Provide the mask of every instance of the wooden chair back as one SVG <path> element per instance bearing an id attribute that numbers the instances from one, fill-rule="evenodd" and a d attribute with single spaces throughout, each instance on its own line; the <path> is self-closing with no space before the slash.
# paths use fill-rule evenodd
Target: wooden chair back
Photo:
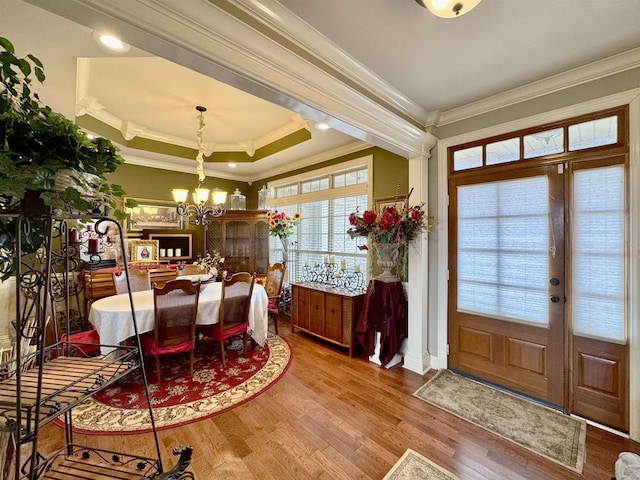
<path id="1" fill-rule="evenodd" d="M 173 269 L 167 268 L 159 268 L 155 269 L 150 269 L 149 272 L 150 280 L 152 287 L 156 283 L 161 287 L 167 282 L 171 280 L 175 280 L 177 277 L 177 271 Z"/>
<path id="2" fill-rule="evenodd" d="M 225 275 L 222 281 L 221 296 L 221 300 L 219 312 L 219 327 L 221 331 L 230 329 L 244 323 L 248 323 L 253 288 L 255 281 L 255 273 L 243 272 L 239 272 L 229 276 Z"/>
<path id="3" fill-rule="evenodd" d="M 113 273 L 109 272 L 104 272 L 96 271 L 92 272 L 86 273 L 85 278 L 85 294 L 86 310 L 88 314 L 91 304 L 96 300 L 116 294 L 116 287 Z"/>
<path id="4" fill-rule="evenodd" d="M 132 292 L 147 290 L 151 290 L 151 286 L 149 270 L 145 269 L 137 269 L 129 269 L 129 281 Z M 114 276 L 117 295 L 118 294 L 128 293 L 126 272 L 122 271 Z"/>
<path id="5" fill-rule="evenodd" d="M 267 294 L 268 299 L 277 302 L 281 294 L 283 281 L 285 276 L 286 266 L 282 263 L 274 263 L 268 267 L 264 283 L 264 287 Z"/>
<path id="6" fill-rule="evenodd" d="M 268 314 L 271 319 L 273 319 L 275 333 L 278 334 L 278 328 L 279 302 L 286 271 L 286 265 L 283 263 L 274 263 L 273 265 L 269 265 L 264 283 L 264 287 L 268 297 Z"/>
<path id="7" fill-rule="evenodd" d="M 161 287 L 156 284 L 154 288 L 154 316 L 155 320 L 154 335 L 156 345 L 161 348 L 165 348 L 180 344 L 195 339 L 195 330 L 200 289 L 200 283 L 194 283 L 189 280 L 174 279 L 167 282 Z"/>

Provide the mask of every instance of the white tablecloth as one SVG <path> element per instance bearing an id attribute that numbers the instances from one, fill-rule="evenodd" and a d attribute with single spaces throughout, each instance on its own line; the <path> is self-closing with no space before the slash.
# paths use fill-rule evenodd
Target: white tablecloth
<path id="1" fill-rule="evenodd" d="M 105 356 L 114 349 L 105 345 L 118 345 L 135 334 L 128 293 L 103 298 L 96 301 L 91 305 L 89 320 L 99 334 L 102 346 L 101 353 Z M 250 335 L 261 347 L 266 341 L 268 324 L 267 295 L 262 285 L 254 284 L 249 320 Z M 199 300 L 197 318 L 197 324 L 206 325 L 218 323 L 222 282 L 215 282 L 202 285 Z M 140 334 L 154 330 L 154 303 L 153 290 L 132 292 L 137 325 Z"/>

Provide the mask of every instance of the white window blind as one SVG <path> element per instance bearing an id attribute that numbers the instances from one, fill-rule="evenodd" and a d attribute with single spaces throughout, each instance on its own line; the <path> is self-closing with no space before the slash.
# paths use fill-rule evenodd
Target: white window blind
<path id="1" fill-rule="evenodd" d="M 625 230 L 625 178 L 623 164 L 586 170 L 577 170 L 574 174 L 572 229 L 572 247 L 573 273 L 572 280 L 573 330 L 576 335 L 599 338 L 622 343 L 625 342 L 625 305 L 624 300 L 625 282 L 624 246 Z"/>
<path id="2" fill-rule="evenodd" d="M 544 325 L 548 324 L 548 285 L 549 217 L 548 182 L 545 175 L 512 180 L 461 186 L 457 190 L 458 212 L 458 235 L 457 302 L 458 310 L 503 319 Z"/>
<path id="3" fill-rule="evenodd" d="M 366 253 L 357 249 L 356 240 L 349 237 L 346 232 L 349 227 L 348 215 L 360 206 L 367 204 L 367 195 L 356 195 L 347 197 L 314 201 L 280 207 L 279 210 L 292 215 L 294 211 L 300 211 L 303 219 L 301 227 L 297 228 L 297 234 L 290 239 L 296 242 L 293 251 L 289 253 L 289 281 L 296 281 L 301 279 L 301 270 L 307 261 L 311 266 L 322 262 L 325 255 L 335 256 L 338 263 L 344 258 L 348 270 L 353 270 L 354 265 L 358 264 L 363 272 L 367 272 Z M 280 242 L 274 238 L 272 258 L 281 259 Z"/>
<path id="4" fill-rule="evenodd" d="M 359 265 L 362 272 L 367 272 L 367 252 L 358 249 L 356 239 L 350 239 L 346 232 L 349 227 L 348 216 L 358 208 L 360 212 L 368 208 L 368 170 L 373 158 L 366 157 L 343 164 L 343 170 L 338 170 L 334 167 L 322 169 L 275 182 L 270 187 L 274 193 L 272 208 L 282 211 L 291 216 L 298 211 L 302 216 L 302 222 L 290 239 L 290 248 L 287 267 L 289 281 L 302 281 L 302 270 L 306 263 L 312 266 L 323 262 L 326 256 L 333 256 L 339 265 L 344 258 L 348 270 L 353 271 L 354 265 Z M 272 237 L 270 244 L 270 261 L 282 261 L 281 243 L 277 238 Z"/>

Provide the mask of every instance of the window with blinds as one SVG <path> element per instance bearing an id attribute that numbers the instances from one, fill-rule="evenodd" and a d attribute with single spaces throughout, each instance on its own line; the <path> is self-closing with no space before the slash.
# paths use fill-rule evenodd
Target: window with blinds
<path id="1" fill-rule="evenodd" d="M 511 180 L 461 186 L 457 187 L 458 217 L 458 242 L 457 303 L 459 311 L 545 326 L 548 322 L 548 280 L 549 222 L 548 181 L 544 175 Z"/>
<path id="2" fill-rule="evenodd" d="M 367 253 L 357 248 L 356 240 L 349 237 L 346 232 L 349 227 L 349 215 L 358 209 L 362 211 L 368 207 L 368 164 L 360 164 L 356 166 L 342 171 L 320 174 L 311 172 L 307 176 L 273 188 L 276 198 L 273 208 L 291 215 L 299 211 L 302 216 L 302 222 L 290 239 L 290 249 L 288 257 L 288 271 L 289 281 L 301 281 L 303 265 L 312 266 L 323 262 L 324 256 L 334 256 L 338 264 L 344 259 L 348 270 L 352 270 L 358 264 L 363 272 L 367 271 Z M 277 238 L 272 237 L 270 257 L 273 261 L 281 261 L 282 256 L 281 244 Z"/>
<path id="3" fill-rule="evenodd" d="M 620 343 L 626 342 L 625 321 L 625 251 L 625 174 L 624 165 L 615 165 L 605 167 L 577 170 L 573 176 L 572 251 L 572 268 L 573 332 L 577 335 L 608 340 Z"/>

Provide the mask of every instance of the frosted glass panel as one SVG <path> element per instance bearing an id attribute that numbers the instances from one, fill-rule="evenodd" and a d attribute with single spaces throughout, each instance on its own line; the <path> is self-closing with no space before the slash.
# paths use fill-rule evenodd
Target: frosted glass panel
<path id="1" fill-rule="evenodd" d="M 548 183 L 546 176 L 538 176 L 521 179 L 458 187 L 458 309 L 466 312 L 546 326 L 548 322 L 548 286 L 549 216 Z"/>
<path id="2" fill-rule="evenodd" d="M 473 168 L 479 167 L 483 165 L 483 156 L 482 147 L 478 146 L 462 150 L 455 151 L 453 155 L 454 163 L 454 170 L 458 171 Z"/>
<path id="3" fill-rule="evenodd" d="M 603 339 L 622 343 L 626 340 L 624 295 L 625 285 L 624 245 L 625 231 L 625 191 L 624 168 L 622 164 L 594 169 L 579 170 L 574 173 L 573 220 L 572 231 L 572 252 L 573 332 L 577 335 Z"/>
<path id="4" fill-rule="evenodd" d="M 589 148 L 616 143 L 618 139 L 618 131 L 617 133 L 618 120 L 617 116 L 604 118 L 569 126 L 569 150 L 576 150 Z"/>
<path id="5" fill-rule="evenodd" d="M 520 138 L 514 138 L 506 140 L 498 142 L 487 144 L 486 149 L 486 164 L 488 165 L 499 164 L 507 162 L 519 160 L 520 158 Z"/>
<path id="6" fill-rule="evenodd" d="M 564 135 L 562 127 L 550 130 L 527 135 L 523 137 L 524 149 L 524 158 L 531 158 L 563 152 L 564 150 Z"/>

